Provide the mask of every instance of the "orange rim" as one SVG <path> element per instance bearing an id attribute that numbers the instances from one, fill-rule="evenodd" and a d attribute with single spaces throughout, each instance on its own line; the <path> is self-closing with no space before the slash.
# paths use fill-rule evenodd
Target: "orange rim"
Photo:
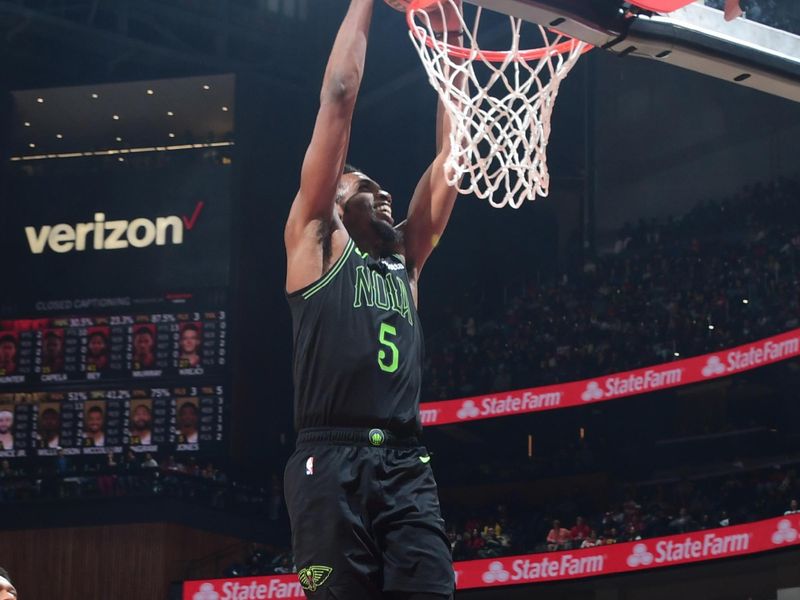
<path id="1" fill-rule="evenodd" d="M 506 62 L 510 56 L 528 62 L 541 59 L 547 55 L 571 53 L 581 41 L 571 38 L 551 47 L 515 51 L 499 51 L 473 50 L 460 46 L 436 40 L 428 35 L 419 33 L 419 28 L 414 19 L 414 13 L 419 10 L 424 10 L 434 4 L 441 4 L 441 0 L 411 0 L 406 13 L 407 23 L 413 35 L 424 42 L 427 46 L 433 49 L 444 47 L 449 55 L 453 57 L 470 60 L 479 57 L 489 62 L 496 63 Z M 593 49 L 592 45 L 586 44 L 581 54 Z M 548 30 L 564 37 L 562 33 L 548 28 Z"/>

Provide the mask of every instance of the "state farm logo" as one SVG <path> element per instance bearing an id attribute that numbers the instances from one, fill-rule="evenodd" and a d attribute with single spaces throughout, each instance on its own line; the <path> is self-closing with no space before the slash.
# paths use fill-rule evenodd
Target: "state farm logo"
<path id="1" fill-rule="evenodd" d="M 183 243 L 185 231 L 193 229 L 205 203 L 201 201 L 196 204 L 192 215 L 174 215 L 157 217 L 153 220 L 146 218 L 136 218 L 132 220 L 106 220 L 106 214 L 101 212 L 94 213 L 94 222 L 70 224 L 63 223 L 38 227 L 26 226 L 25 233 L 31 254 L 43 254 L 48 247 L 52 252 L 62 254 L 74 251 L 80 252 L 89 250 L 115 250 L 129 248 L 142 248 L 150 246 L 179 245 Z"/>
<path id="2" fill-rule="evenodd" d="M 507 582 L 510 578 L 510 573 L 506 571 L 502 562 L 500 561 L 493 561 L 489 566 L 487 571 L 482 575 L 482 579 L 485 583 L 489 584 Z"/>
<path id="3" fill-rule="evenodd" d="M 772 536 L 772 544 L 779 545 L 786 543 L 792 543 L 798 540 L 798 532 L 792 525 L 788 519 L 783 519 L 778 523 L 777 530 Z"/>
<path id="4" fill-rule="evenodd" d="M 724 374 L 726 370 L 726 368 L 723 364 L 718 356 L 715 355 L 708 358 L 707 364 L 703 367 L 702 372 L 703 377 L 711 377 L 719 375 Z"/>
<path id="5" fill-rule="evenodd" d="M 634 568 L 641 566 L 647 566 L 653 563 L 654 557 L 645 544 L 636 544 L 633 549 L 631 554 L 626 561 L 629 567 Z"/>
<path id="6" fill-rule="evenodd" d="M 596 381 L 592 381 L 587 384 L 586 390 L 582 393 L 581 398 L 584 402 L 590 402 L 590 401 L 602 399 L 604 395 L 602 390 L 599 385 Z"/>
<path id="7" fill-rule="evenodd" d="M 205 583 L 200 586 L 200 590 L 193 595 L 193 600 L 219 600 L 219 594 L 215 590 L 214 585 L 210 583 Z"/>
<path id="8" fill-rule="evenodd" d="M 474 418 L 480 415 L 480 411 L 472 400 L 466 400 L 463 404 L 461 408 L 457 413 L 457 418 L 462 419 Z"/>

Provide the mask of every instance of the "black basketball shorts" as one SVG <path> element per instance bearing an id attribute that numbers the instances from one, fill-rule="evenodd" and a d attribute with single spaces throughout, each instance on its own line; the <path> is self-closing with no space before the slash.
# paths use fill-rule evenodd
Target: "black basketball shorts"
<path id="1" fill-rule="evenodd" d="M 296 450 L 288 461 L 285 472 L 285 494 L 291 523 L 293 551 L 299 579 L 307 598 L 317 600 L 381 600 L 384 592 L 425 592 L 446 595 L 454 593 L 454 577 L 450 548 L 440 510 L 436 485 L 426 449 L 416 443 L 397 440 L 388 432 L 380 430 L 307 429 L 300 432 Z"/>

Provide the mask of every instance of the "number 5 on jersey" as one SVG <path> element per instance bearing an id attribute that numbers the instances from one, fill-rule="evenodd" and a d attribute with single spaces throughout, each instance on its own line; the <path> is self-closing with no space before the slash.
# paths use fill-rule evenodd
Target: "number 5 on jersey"
<path id="1" fill-rule="evenodd" d="M 386 323 L 382 323 L 379 332 L 379 341 L 380 345 L 386 347 L 380 349 L 378 353 L 378 363 L 381 370 L 388 373 L 393 373 L 398 369 L 399 359 L 399 351 L 396 345 L 388 338 L 397 336 L 397 332 L 396 328 Z"/>

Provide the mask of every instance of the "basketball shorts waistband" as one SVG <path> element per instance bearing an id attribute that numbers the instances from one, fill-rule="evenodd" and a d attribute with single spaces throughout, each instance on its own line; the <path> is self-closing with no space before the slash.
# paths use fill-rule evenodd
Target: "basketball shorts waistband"
<path id="1" fill-rule="evenodd" d="M 307 428 L 299 430 L 296 445 L 329 444 L 359 446 L 409 448 L 422 446 L 422 442 L 418 436 L 406 434 L 402 435 L 386 429 L 376 428 L 366 428 L 321 427 L 317 428 Z"/>

